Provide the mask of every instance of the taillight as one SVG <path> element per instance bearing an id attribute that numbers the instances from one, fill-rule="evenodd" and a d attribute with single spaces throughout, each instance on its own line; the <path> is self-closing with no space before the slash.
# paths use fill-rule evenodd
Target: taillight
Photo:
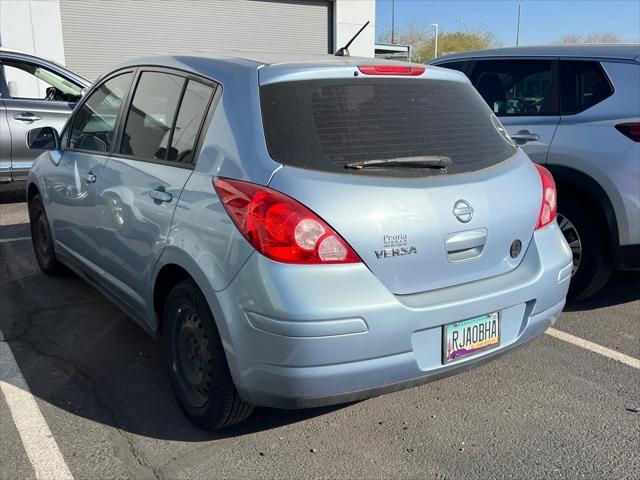
<path id="1" fill-rule="evenodd" d="M 615 126 L 616 129 L 629 138 L 637 142 L 640 142 L 640 123 L 622 123 L 624 124 L 619 124 Z"/>
<path id="2" fill-rule="evenodd" d="M 329 226 L 314 213 L 298 202 L 284 194 L 266 187 L 242 181 L 218 177 L 212 182 L 225 208 L 236 226 L 253 247 L 267 257 L 278 262 L 298 264 L 356 263 L 361 261 L 349 245 Z"/>
<path id="3" fill-rule="evenodd" d="M 366 75 L 388 75 L 411 76 L 421 76 L 425 71 L 425 67 L 419 66 L 386 65 L 360 65 L 358 68 L 360 72 Z"/>
<path id="4" fill-rule="evenodd" d="M 536 230 L 541 228 L 549 224 L 555 220 L 557 211 L 557 192 L 555 182 L 551 173 L 545 167 L 535 164 L 535 166 L 542 180 L 542 202 L 536 226 Z"/>

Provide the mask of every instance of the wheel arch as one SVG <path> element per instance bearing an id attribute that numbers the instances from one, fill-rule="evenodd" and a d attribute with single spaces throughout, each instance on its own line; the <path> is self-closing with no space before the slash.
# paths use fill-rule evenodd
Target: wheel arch
<path id="1" fill-rule="evenodd" d="M 40 193 L 38 186 L 33 182 L 29 182 L 26 189 L 27 203 L 28 203 L 32 200 L 35 195 Z"/>
<path id="2" fill-rule="evenodd" d="M 193 280 L 204 296 L 210 308 L 223 345 L 228 365 L 232 376 L 236 381 L 241 377 L 237 367 L 230 330 L 226 321 L 223 309 L 219 302 L 215 292 L 207 275 L 194 258 L 181 249 L 173 245 L 169 245 L 165 249 L 156 266 L 151 291 L 152 296 L 149 300 L 149 317 L 153 319 L 152 328 L 159 338 L 162 334 L 162 316 L 167 297 L 172 288 L 181 281 L 188 279 Z"/>
<path id="3" fill-rule="evenodd" d="M 173 287 L 182 281 L 189 279 L 193 280 L 206 298 L 208 302 L 221 335 L 225 334 L 227 329 L 222 318 L 222 314 L 213 289 L 210 286 L 210 282 L 207 275 L 194 259 L 181 249 L 173 245 L 169 245 L 165 249 L 156 265 L 151 290 L 151 297 L 148 303 L 151 307 L 150 317 L 154 319 L 152 326 L 155 331 L 161 334 L 162 324 L 162 316 L 166 298 Z"/>
<path id="4" fill-rule="evenodd" d="M 569 167 L 551 164 L 545 165 L 551 172 L 558 186 L 559 191 L 570 191 L 586 197 L 592 202 L 597 211 L 599 219 L 607 230 L 606 240 L 608 249 L 617 262 L 619 247 L 619 235 L 616 214 L 611 200 L 609 196 L 601 185 L 589 175 Z"/>

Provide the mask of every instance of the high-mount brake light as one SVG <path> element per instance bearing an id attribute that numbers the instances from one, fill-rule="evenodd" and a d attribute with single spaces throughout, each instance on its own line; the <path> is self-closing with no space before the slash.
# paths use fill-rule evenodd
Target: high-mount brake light
<path id="1" fill-rule="evenodd" d="M 360 258 L 339 234 L 314 213 L 292 198 L 270 188 L 243 181 L 219 177 L 213 180 L 214 187 L 228 213 L 236 226 L 253 247 L 268 258 L 282 263 L 303 264 L 335 264 L 360 262 Z"/>
<path id="2" fill-rule="evenodd" d="M 386 65 L 359 65 L 358 68 L 360 72 L 366 75 L 385 75 L 408 76 L 420 76 L 426 71 L 425 67 L 419 66 Z"/>
<path id="3" fill-rule="evenodd" d="M 549 224 L 555 220 L 557 212 L 557 189 L 552 174 L 543 166 L 536 164 L 535 166 L 540 176 L 542 183 L 542 200 L 537 222 L 535 229 L 537 230 Z"/>

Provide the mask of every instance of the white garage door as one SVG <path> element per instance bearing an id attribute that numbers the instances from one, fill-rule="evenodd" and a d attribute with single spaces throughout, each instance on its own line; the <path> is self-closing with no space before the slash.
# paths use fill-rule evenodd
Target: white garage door
<path id="1" fill-rule="evenodd" d="M 243 50 L 299 51 L 317 53 L 326 53 L 332 50 L 332 2 L 328 0 L 132 0 L 60 0 L 66 66 L 92 80 L 125 60 L 142 55 L 172 53 L 195 53 L 216 50 L 236 49 Z"/>

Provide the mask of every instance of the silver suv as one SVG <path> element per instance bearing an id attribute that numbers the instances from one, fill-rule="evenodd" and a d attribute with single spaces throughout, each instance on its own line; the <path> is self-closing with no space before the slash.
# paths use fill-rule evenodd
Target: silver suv
<path id="1" fill-rule="evenodd" d="M 300 408 L 356 400 L 447 376 L 500 355 L 544 332 L 558 317 L 564 305 L 572 267 L 570 250 L 556 222 L 556 190 L 551 174 L 517 147 L 464 75 L 450 70 L 368 59 L 331 56 L 260 55 L 243 57 L 154 57 L 131 62 L 102 77 L 80 103 L 60 136 L 50 127 L 29 132 L 30 146 L 50 149 L 35 161 L 27 187 L 34 251 L 42 271 L 53 274 L 64 264 L 86 278 L 163 342 L 172 384 L 181 407 L 196 424 L 214 429 L 244 419 L 254 405 Z"/>
<path id="2" fill-rule="evenodd" d="M 26 179 L 33 161 L 42 152 L 27 148 L 26 135 L 29 130 L 41 126 L 51 126 L 61 130 L 83 92 L 92 83 L 64 67 L 48 60 L 20 52 L 0 48 L 0 183 Z"/>
<path id="3" fill-rule="evenodd" d="M 464 72 L 507 129 L 510 135 L 535 162 L 545 165 L 553 174 L 558 186 L 558 222 L 573 252 L 573 275 L 569 296 L 578 300 L 593 295 L 606 283 L 615 268 L 639 269 L 640 262 L 640 45 L 583 45 L 506 48 L 467 52 L 437 58 L 432 64 Z"/>

